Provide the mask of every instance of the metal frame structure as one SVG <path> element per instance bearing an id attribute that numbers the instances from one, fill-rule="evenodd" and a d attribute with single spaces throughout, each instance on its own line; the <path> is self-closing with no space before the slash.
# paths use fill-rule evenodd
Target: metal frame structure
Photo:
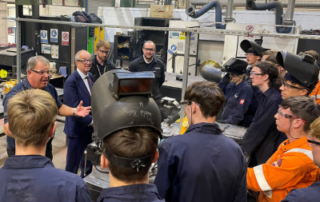
<path id="1" fill-rule="evenodd" d="M 68 25 L 90 27 L 95 27 L 118 28 L 124 29 L 143 30 L 166 31 L 178 31 L 186 33 L 186 40 L 184 54 L 184 60 L 183 77 L 181 94 L 181 98 L 185 97 L 184 96 L 188 81 L 188 75 L 190 43 L 190 39 L 191 32 L 201 34 L 209 34 L 226 35 L 247 36 L 251 35 L 252 36 L 278 37 L 280 38 L 309 39 L 320 40 L 320 36 L 314 35 L 287 34 L 271 33 L 265 33 L 253 32 L 238 30 L 211 29 L 195 28 L 177 28 L 159 27 L 137 26 L 128 26 L 112 25 L 102 24 L 80 23 L 74 22 L 52 21 L 40 20 L 36 19 L 16 18 L 3 18 L 9 20 L 15 20 L 17 28 L 16 27 L 17 35 L 17 58 L 17 81 L 20 82 L 21 80 L 21 21 L 27 22 L 42 23 L 63 24 Z M 183 118 L 185 106 L 182 106 L 180 117 L 180 121 Z M 278 26 L 284 27 L 282 24 Z M 180 123 L 180 129 L 181 127 L 182 121 Z"/>

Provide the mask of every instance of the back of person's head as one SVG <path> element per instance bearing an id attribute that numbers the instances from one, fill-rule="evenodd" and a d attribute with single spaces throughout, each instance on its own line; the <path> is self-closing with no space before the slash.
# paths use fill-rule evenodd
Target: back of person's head
<path id="1" fill-rule="evenodd" d="M 272 87 L 279 90 L 279 89 L 281 85 L 281 78 L 279 76 L 279 72 L 277 68 L 276 68 L 274 63 L 268 62 L 264 61 L 266 62 L 260 62 L 255 65 L 254 66 L 254 67 L 258 67 L 261 71 L 261 73 L 265 75 L 266 74 L 268 75 L 269 83 L 268 82 L 269 87 Z"/>
<path id="2" fill-rule="evenodd" d="M 104 40 L 99 40 L 101 41 L 97 42 L 96 47 L 98 50 L 100 47 L 104 47 L 106 49 L 110 49 L 110 43 L 109 42 Z"/>
<path id="3" fill-rule="evenodd" d="M 267 62 L 271 62 L 278 65 L 280 64 L 278 63 L 276 58 L 277 54 L 276 52 L 275 54 L 271 54 L 268 58 L 267 57 L 265 61 Z"/>
<path id="4" fill-rule="evenodd" d="M 13 96 L 9 101 L 7 107 L 8 107 L 7 114 L 8 118 L 9 128 L 15 140 L 18 145 L 23 147 L 32 146 L 41 146 L 46 144 L 48 133 L 55 121 L 56 116 L 58 113 L 58 108 L 56 103 L 52 96 L 47 92 L 43 90 L 37 89 L 33 89 L 20 92 Z"/>
<path id="5" fill-rule="evenodd" d="M 310 51 L 305 51 L 304 53 L 309 55 L 313 57 L 317 62 L 319 58 L 319 54 L 317 52 L 313 50 L 308 50 Z"/>
<path id="6" fill-rule="evenodd" d="M 217 84 L 217 83 L 206 81 L 200 81 L 190 84 L 185 91 L 184 100 L 189 101 L 193 101 L 199 104 L 202 115 L 205 118 L 217 116 L 217 115 L 221 108 L 225 100 L 225 97 L 222 91 Z"/>
<path id="7" fill-rule="evenodd" d="M 266 50 L 265 53 L 264 51 L 262 55 L 264 56 L 266 55 L 270 56 L 274 54 L 276 55 L 278 51 L 272 50 Z"/>
<path id="8" fill-rule="evenodd" d="M 118 131 L 104 138 L 103 143 L 103 154 L 108 160 L 108 166 L 109 170 L 114 177 L 118 180 L 128 183 L 140 182 L 145 178 L 147 174 L 152 162 L 146 165 L 142 166 L 138 168 L 126 167 L 122 167 L 118 166 L 110 159 L 108 155 L 115 155 L 124 158 L 131 159 L 150 156 L 150 159 L 154 159 L 157 151 L 158 139 L 159 135 L 157 131 L 149 127 L 132 127 L 134 128 L 129 128 Z"/>
<path id="9" fill-rule="evenodd" d="M 313 98 L 308 97 L 304 96 L 293 96 L 295 97 L 291 97 L 284 99 L 280 105 L 281 108 L 287 109 L 289 108 L 293 115 L 305 121 L 304 126 L 304 131 L 309 131 L 311 123 L 319 117 L 319 114 L 318 105 Z"/>

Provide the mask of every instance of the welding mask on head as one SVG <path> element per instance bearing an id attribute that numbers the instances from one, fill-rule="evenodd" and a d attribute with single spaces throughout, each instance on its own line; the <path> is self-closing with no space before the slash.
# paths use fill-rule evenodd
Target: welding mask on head
<path id="1" fill-rule="evenodd" d="M 258 44 L 252 41 L 247 40 L 243 40 L 240 44 L 241 49 L 246 53 L 253 53 L 254 55 L 262 57 L 263 52 L 267 51 L 265 50 L 270 50 L 264 48 Z M 249 50 L 251 48 L 254 50 Z"/>
<path id="2" fill-rule="evenodd" d="M 161 139 L 161 118 L 160 111 L 157 104 L 151 96 L 152 90 L 152 82 L 155 77 L 153 72 L 138 72 L 132 73 L 125 70 L 118 69 L 116 70 L 112 70 L 101 76 L 95 83 L 92 90 L 91 102 L 94 130 L 94 138 L 101 143 L 104 138 L 120 130 L 135 127 L 149 127 L 155 130 Z M 109 160 L 115 165 L 121 167 L 126 167 L 139 168 L 139 166 L 149 164 L 150 157 L 142 157 L 130 159 L 111 154 L 106 151 Z"/>
<path id="3" fill-rule="evenodd" d="M 287 72 L 297 80 L 303 85 L 309 88 L 313 89 L 318 82 L 319 70 L 317 65 L 315 62 L 314 58 L 306 54 L 302 53 L 298 54 L 300 55 L 295 55 L 291 53 L 284 51 L 280 51 L 277 55 L 277 61 L 283 68 L 287 70 Z"/>
<path id="4" fill-rule="evenodd" d="M 246 73 L 246 69 L 248 65 L 248 63 L 242 60 L 235 58 L 231 58 L 222 66 L 221 71 L 222 71 L 230 73 L 235 73 L 233 74 L 241 75 L 245 73 Z"/>

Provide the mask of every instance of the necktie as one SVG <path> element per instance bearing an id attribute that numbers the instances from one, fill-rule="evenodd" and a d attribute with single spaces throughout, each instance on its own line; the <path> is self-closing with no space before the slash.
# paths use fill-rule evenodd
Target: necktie
<path id="1" fill-rule="evenodd" d="M 86 79 L 90 90 L 89 93 L 91 95 L 92 86 L 92 82 L 90 78 L 87 76 L 84 78 Z"/>

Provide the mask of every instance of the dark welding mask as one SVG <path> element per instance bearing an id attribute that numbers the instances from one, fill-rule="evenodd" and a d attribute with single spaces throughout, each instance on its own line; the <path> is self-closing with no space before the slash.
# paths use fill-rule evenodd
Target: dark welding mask
<path id="1" fill-rule="evenodd" d="M 254 55 L 262 57 L 263 52 L 270 49 L 266 49 L 261 46 L 258 44 L 252 41 L 247 40 L 243 40 L 240 44 L 241 49 L 246 53 L 253 53 Z M 248 50 L 251 48 L 252 48 L 252 50 Z"/>
<path id="2" fill-rule="evenodd" d="M 235 58 L 231 58 L 222 66 L 221 71 L 222 71 L 230 73 L 234 73 L 240 75 L 246 73 L 246 69 L 248 65 L 248 63 L 242 60 Z"/>
<path id="3" fill-rule="evenodd" d="M 279 51 L 277 55 L 277 61 L 283 68 L 287 70 L 287 72 L 297 80 L 303 85 L 309 88 L 313 89 L 314 87 L 318 82 L 319 70 L 317 65 L 312 57 L 306 54 L 302 53 L 298 55 L 293 54 L 285 51 Z"/>
<path id="4" fill-rule="evenodd" d="M 137 127 L 149 127 L 155 130 L 161 139 L 161 118 L 160 111 L 157 104 L 151 96 L 152 92 L 152 84 L 155 77 L 153 72 L 138 72 L 132 73 L 128 71 L 119 69 L 110 71 L 102 75 L 95 83 L 92 90 L 91 102 L 94 130 L 94 135 L 95 142 L 100 143 L 100 149 L 102 140 L 108 136 L 122 129 Z M 149 157 L 142 157 L 130 159 L 117 156 L 112 154 L 108 151 L 106 151 L 109 160 L 113 162 L 114 165 L 121 167 L 139 167 L 139 165 L 148 164 L 151 158 Z"/>

